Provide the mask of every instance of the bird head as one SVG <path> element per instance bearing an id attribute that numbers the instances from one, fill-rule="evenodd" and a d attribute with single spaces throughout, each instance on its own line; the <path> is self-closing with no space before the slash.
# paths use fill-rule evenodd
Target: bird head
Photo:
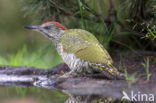
<path id="1" fill-rule="evenodd" d="M 30 29 L 32 29 L 36 31 L 40 32 L 45 36 L 49 38 L 50 40 L 57 39 L 61 36 L 62 33 L 60 33 L 64 31 L 68 29 L 67 28 L 58 22 L 54 21 L 50 21 L 45 23 L 44 23 L 40 25 L 31 25 L 25 26 L 25 28 Z"/>

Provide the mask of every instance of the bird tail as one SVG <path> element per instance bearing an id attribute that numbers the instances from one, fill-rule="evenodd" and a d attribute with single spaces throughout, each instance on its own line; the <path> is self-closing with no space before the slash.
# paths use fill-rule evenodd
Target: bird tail
<path id="1" fill-rule="evenodd" d="M 101 73 L 107 78 L 112 80 L 116 79 L 114 80 L 124 80 L 125 79 L 124 75 L 117 70 L 113 65 L 108 65 L 110 66 L 106 65 L 108 66 L 104 65 L 96 65 L 96 70 Z"/>

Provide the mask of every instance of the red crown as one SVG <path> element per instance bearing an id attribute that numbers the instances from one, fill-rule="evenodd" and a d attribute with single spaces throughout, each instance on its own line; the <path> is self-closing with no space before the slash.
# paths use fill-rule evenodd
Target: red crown
<path id="1" fill-rule="evenodd" d="M 47 26 L 51 24 L 55 24 L 58 28 L 60 28 L 64 30 L 67 30 L 67 28 L 58 22 L 54 21 L 51 21 L 47 22 L 41 25 L 46 26 Z"/>

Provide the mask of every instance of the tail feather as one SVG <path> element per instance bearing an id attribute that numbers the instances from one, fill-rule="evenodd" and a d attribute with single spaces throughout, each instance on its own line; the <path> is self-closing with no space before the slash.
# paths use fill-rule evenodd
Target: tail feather
<path id="1" fill-rule="evenodd" d="M 95 70 L 96 72 L 103 73 L 104 76 L 107 76 L 105 77 L 112 80 L 117 79 L 121 80 L 125 79 L 123 74 L 118 71 L 114 66 L 110 65 L 109 66 L 107 65 L 96 64 L 95 66 L 94 64 Z"/>

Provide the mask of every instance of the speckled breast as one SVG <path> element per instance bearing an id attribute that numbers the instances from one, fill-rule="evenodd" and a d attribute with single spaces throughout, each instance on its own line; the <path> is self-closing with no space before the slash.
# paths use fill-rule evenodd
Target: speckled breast
<path id="1" fill-rule="evenodd" d="M 61 46 L 63 46 L 60 42 L 57 46 L 57 50 L 59 54 L 62 58 L 64 61 L 69 67 L 72 71 L 81 72 L 85 73 L 86 72 L 92 72 L 90 67 L 90 63 L 86 61 L 82 60 L 78 58 L 73 54 L 67 53 L 63 51 L 63 47 Z"/>

